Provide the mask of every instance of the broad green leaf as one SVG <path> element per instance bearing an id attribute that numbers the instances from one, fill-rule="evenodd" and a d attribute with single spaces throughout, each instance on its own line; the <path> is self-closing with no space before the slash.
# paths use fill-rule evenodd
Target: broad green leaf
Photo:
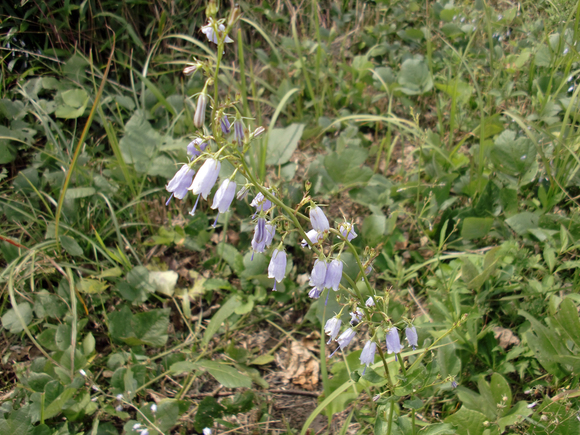
<path id="1" fill-rule="evenodd" d="M 505 221 L 511 228 L 514 231 L 519 235 L 523 235 L 527 233 L 531 229 L 537 228 L 539 224 L 539 215 L 529 212 L 523 212 L 512 216 Z"/>
<path id="2" fill-rule="evenodd" d="M 269 354 L 265 354 L 257 357 L 248 364 L 253 365 L 265 365 L 275 360 L 274 356 Z"/>
<path id="3" fill-rule="evenodd" d="M 60 93 L 63 103 L 58 105 L 54 115 L 59 118 L 72 119 L 77 118 L 83 115 L 88 103 L 89 99 L 87 92 L 83 89 L 72 89 Z"/>
<path id="4" fill-rule="evenodd" d="M 169 324 L 169 319 L 170 309 L 156 309 L 145 312 L 139 313 L 133 316 L 132 322 L 134 333 L 138 340 L 138 344 L 146 344 L 152 346 L 159 347 L 164 346 L 168 338 L 167 331 Z M 126 340 L 129 344 L 133 344 L 128 340 Z"/>
<path id="5" fill-rule="evenodd" d="M 221 307 L 213 316 L 207 328 L 203 337 L 202 341 L 206 346 L 222 325 L 224 321 L 230 317 L 234 312 L 237 307 L 241 305 L 241 300 L 236 296 L 231 296 Z"/>
<path id="6" fill-rule="evenodd" d="M 239 372 L 234 368 L 228 365 L 208 360 L 201 360 L 194 364 L 199 369 L 206 370 L 222 385 L 227 388 L 250 388 L 252 383 L 250 378 L 246 375 Z"/>
<path id="7" fill-rule="evenodd" d="M 180 361 L 175 363 L 170 366 L 170 370 L 174 375 L 178 375 L 184 373 L 191 373 L 194 369 L 195 371 L 196 366 L 193 362 L 189 361 Z"/>
<path id="8" fill-rule="evenodd" d="M 373 214 L 373 215 L 368 216 L 364 219 L 362 229 L 362 234 L 364 238 L 371 246 L 375 246 L 382 241 L 386 228 L 387 220 L 384 215 L 377 215 Z"/>
<path id="9" fill-rule="evenodd" d="M 122 156 L 126 163 L 135 165 L 136 171 L 140 173 L 146 173 L 155 154 L 162 141 L 161 135 L 155 131 L 142 112 L 136 111 L 125 126 L 125 133 L 119 144 L 121 150 Z"/>
<path id="10" fill-rule="evenodd" d="M 275 128 L 271 129 L 268 135 L 268 142 L 266 160 L 266 164 L 271 165 L 281 165 L 287 163 L 296 148 L 304 130 L 305 124 L 296 124 L 294 123 L 285 128 Z"/>
<path id="11" fill-rule="evenodd" d="M 3 435 L 26 435 L 30 429 L 32 429 L 30 411 L 31 410 L 30 406 L 23 406 L 9 415 L 7 419 L 4 417 L 0 418 L 0 433 Z"/>
<path id="12" fill-rule="evenodd" d="M 512 396 L 511 389 L 509 384 L 503 376 L 497 373 L 493 373 L 491 379 L 490 384 L 491 392 L 494 401 L 496 405 L 501 404 L 505 406 L 504 408 L 498 408 L 498 412 L 500 416 L 506 414 L 511 406 L 512 400 Z M 506 398 L 506 401 L 504 402 L 503 398 Z"/>
<path id="13" fill-rule="evenodd" d="M 560 309 L 556 317 L 561 326 L 563 331 L 573 340 L 577 347 L 580 348 L 580 321 L 577 309 L 573 301 L 569 298 L 565 298 L 560 305 Z"/>
<path id="14" fill-rule="evenodd" d="M 195 416 L 193 424 L 195 429 L 198 433 L 202 433 L 203 429 L 207 427 L 214 427 L 214 419 L 221 418 L 225 409 L 224 407 L 217 402 L 215 398 L 211 396 L 207 396 L 200 402 Z"/>
<path id="15" fill-rule="evenodd" d="M 220 255 L 236 273 L 241 274 L 244 270 L 244 261 L 243 257 L 235 247 L 229 244 L 225 243 L 219 243 L 217 250 L 218 255 Z"/>
<path id="16" fill-rule="evenodd" d="M 333 152 L 324 158 L 324 165 L 330 177 L 337 183 L 345 185 L 356 183 L 364 183 L 371 179 L 373 172 L 368 166 L 361 166 L 366 160 L 368 153 L 365 149 L 357 147 L 347 148 L 340 153 Z"/>
<path id="17" fill-rule="evenodd" d="M 451 424 L 443 423 L 436 424 L 431 424 L 427 426 L 417 433 L 420 435 L 455 435 L 456 433 L 455 429 Z"/>
<path id="18" fill-rule="evenodd" d="M 508 175 L 515 176 L 520 176 L 526 173 L 530 168 L 532 163 L 536 161 L 537 150 L 535 144 L 529 139 L 525 137 L 520 137 L 516 139 L 516 133 L 511 130 L 504 130 L 495 140 L 494 145 L 490 154 L 491 160 L 498 169 Z"/>
<path id="19" fill-rule="evenodd" d="M 463 405 L 460 410 L 445 419 L 445 423 L 450 423 L 457 427 L 457 435 L 484 435 L 486 428 L 483 423 L 490 419 L 478 411 L 468 409 Z"/>
<path id="20" fill-rule="evenodd" d="M 506 426 L 510 426 L 522 421 L 526 417 L 530 415 L 534 411 L 528 408 L 528 404 L 524 401 L 519 401 L 515 406 L 508 410 L 504 416 L 498 420 L 498 424 L 502 433 L 505 431 Z"/>
<path id="21" fill-rule="evenodd" d="M 79 187 L 75 188 L 69 188 L 66 192 L 65 197 L 67 200 L 71 200 L 75 199 L 82 198 L 94 195 L 96 193 L 96 189 L 92 187 Z"/>
<path id="22" fill-rule="evenodd" d="M 24 328 L 20 320 L 22 320 L 26 326 L 31 322 L 33 317 L 33 313 L 30 304 L 26 302 L 18 304 L 15 308 L 9 309 L 2 317 L 2 323 L 3 327 L 9 331 L 14 334 L 22 332 Z"/>
<path id="23" fill-rule="evenodd" d="M 401 87 L 400 90 L 407 95 L 419 95 L 430 91 L 433 86 L 433 81 L 426 62 L 421 58 L 414 58 L 405 60 L 398 75 L 397 80 Z"/>
<path id="24" fill-rule="evenodd" d="M 461 231 L 461 237 L 466 240 L 470 240 L 477 239 L 484 237 L 489 233 L 493 224 L 494 218 L 488 218 L 468 217 L 463 221 L 463 225 Z"/>

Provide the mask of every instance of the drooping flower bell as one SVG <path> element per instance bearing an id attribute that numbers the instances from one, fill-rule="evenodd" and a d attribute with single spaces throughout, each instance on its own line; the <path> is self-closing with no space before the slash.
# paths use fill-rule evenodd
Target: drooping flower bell
<path id="1" fill-rule="evenodd" d="M 324 289 L 324 285 L 326 277 L 327 271 L 327 264 L 324 260 L 317 259 L 314 264 L 310 278 L 309 284 L 314 287 L 316 287 L 320 289 Z"/>
<path id="2" fill-rule="evenodd" d="M 375 306 L 375 303 L 371 295 L 366 301 L 365 304 L 365 306 L 369 308 Z"/>
<path id="3" fill-rule="evenodd" d="M 323 233 L 319 233 L 319 232 L 313 229 L 306 233 L 306 235 L 311 244 L 315 244 L 323 238 Z M 310 247 L 305 239 L 302 239 L 301 246 L 304 247 L 308 246 L 310 250 Z"/>
<path id="4" fill-rule="evenodd" d="M 393 327 L 386 333 L 386 338 L 387 352 L 388 354 L 395 353 L 395 359 L 397 354 L 402 351 L 402 347 L 400 343 L 400 340 L 398 332 L 398 328 Z"/>
<path id="5" fill-rule="evenodd" d="M 197 128 L 201 128 L 204 125 L 206 108 L 209 101 L 209 97 L 205 87 L 199 95 L 194 116 L 194 124 Z"/>
<path id="6" fill-rule="evenodd" d="M 179 199 L 183 199 L 187 193 L 188 189 L 192 182 L 193 177 L 196 171 L 192 169 L 186 164 L 181 167 L 180 169 L 169 182 L 166 187 L 166 191 L 171 192 L 171 195 L 167 201 L 166 206 L 169 204 L 173 196 Z"/>
<path id="7" fill-rule="evenodd" d="M 407 327 L 405 330 L 406 338 L 409 344 L 412 348 L 414 351 L 418 345 L 418 335 L 415 326 L 410 326 L 412 327 Z"/>
<path id="8" fill-rule="evenodd" d="M 222 183 L 216 192 L 214 196 L 213 203 L 211 207 L 213 209 L 218 209 L 218 214 L 213 224 L 214 228 L 216 226 L 218 218 L 220 213 L 224 213 L 228 210 L 235 195 L 235 191 L 237 186 L 235 182 L 229 179 L 225 179 Z"/>
<path id="9" fill-rule="evenodd" d="M 273 291 L 276 291 L 276 283 L 281 282 L 284 278 L 286 269 L 287 261 L 286 254 L 284 250 L 275 249 L 268 267 L 268 277 L 275 279 Z"/>
<path id="10" fill-rule="evenodd" d="M 312 226 L 315 230 L 321 233 L 329 230 L 329 222 L 327 218 L 321 208 L 317 206 L 310 208 L 310 214 L 309 214 Z"/>
<path id="11" fill-rule="evenodd" d="M 342 277 L 343 265 L 342 261 L 335 259 L 328 264 L 325 279 L 324 288 L 331 288 L 335 291 L 338 291 Z"/>
<path id="12" fill-rule="evenodd" d="M 356 308 L 355 311 L 350 313 L 351 319 L 351 324 L 353 324 L 353 325 L 362 321 L 364 314 L 364 313 L 360 308 Z"/>
<path id="13" fill-rule="evenodd" d="M 196 138 L 188 144 L 187 149 L 187 153 L 190 157 L 191 155 L 190 161 L 191 161 L 200 155 L 207 147 L 207 143 L 205 142 L 200 138 Z"/>
<path id="14" fill-rule="evenodd" d="M 256 213 L 261 211 L 266 212 L 272 207 L 272 202 L 266 198 L 263 194 L 264 193 L 259 192 L 254 198 L 251 203 L 251 206 L 256 208 Z"/>
<path id="15" fill-rule="evenodd" d="M 199 195 L 206 199 L 217 180 L 221 167 L 221 163 L 217 160 L 211 158 L 206 160 L 199 170 L 188 190 L 191 190 L 194 195 L 198 195 L 196 202 L 190 214 L 193 216 L 199 201 Z"/>
<path id="16" fill-rule="evenodd" d="M 332 357 L 339 349 L 343 350 L 347 347 L 355 336 L 356 334 L 355 330 L 351 328 L 349 328 L 341 334 L 336 341 L 337 341 L 339 347 L 329 356 Z"/>
<path id="17" fill-rule="evenodd" d="M 317 287 L 312 287 L 312 289 L 308 292 L 308 296 L 313 299 L 318 299 L 320 296 L 323 290 Z"/>
<path id="18" fill-rule="evenodd" d="M 275 234 L 275 227 L 269 223 L 266 223 L 265 218 L 259 217 L 254 232 L 254 236 L 251 243 L 253 251 L 263 253 L 266 247 L 270 245 L 272 241 Z M 252 261 L 253 259 L 253 254 L 252 255 Z"/>
<path id="19" fill-rule="evenodd" d="M 220 119 L 220 126 L 223 134 L 225 135 L 229 134 L 231 129 L 231 125 L 228 119 L 227 115 L 224 114 Z"/>
<path id="20" fill-rule="evenodd" d="M 327 335 L 329 335 L 329 340 L 326 344 L 330 344 L 333 339 L 335 339 L 340 331 L 341 324 L 342 322 L 340 318 L 334 317 L 333 317 L 326 322 L 324 330 Z"/>
<path id="21" fill-rule="evenodd" d="M 342 236 L 346 238 L 349 242 L 358 236 L 354 230 L 354 224 L 345 222 L 339 225 L 338 229 Z"/>
<path id="22" fill-rule="evenodd" d="M 218 41 L 217 35 L 214 28 L 214 22 L 210 17 L 208 24 L 202 27 L 200 32 L 204 33 L 209 41 L 217 45 Z M 224 24 L 220 24 L 216 27 L 220 35 L 226 30 Z M 224 41 L 226 43 L 230 43 L 235 42 L 227 34 Z"/>
<path id="23" fill-rule="evenodd" d="M 238 147 L 242 145 L 245 137 L 244 129 L 244 125 L 242 120 L 239 116 L 234 120 L 233 124 L 234 136 L 234 140 L 238 143 Z"/>
<path id="24" fill-rule="evenodd" d="M 360 358 L 360 363 L 366 365 L 366 366 L 363 372 L 363 375 L 366 370 L 366 369 L 369 365 L 374 363 L 374 359 L 376 350 L 376 343 L 371 340 L 369 340 L 365 345 L 361 353 Z"/>

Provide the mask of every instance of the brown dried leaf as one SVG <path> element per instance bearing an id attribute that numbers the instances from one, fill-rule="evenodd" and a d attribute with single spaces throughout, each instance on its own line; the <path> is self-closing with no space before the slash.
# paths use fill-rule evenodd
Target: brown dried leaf
<path id="1" fill-rule="evenodd" d="M 495 338 L 499 341 L 499 346 L 506 350 L 509 346 L 514 345 L 516 346 L 520 344 L 520 340 L 511 330 L 497 326 L 493 328 Z"/>

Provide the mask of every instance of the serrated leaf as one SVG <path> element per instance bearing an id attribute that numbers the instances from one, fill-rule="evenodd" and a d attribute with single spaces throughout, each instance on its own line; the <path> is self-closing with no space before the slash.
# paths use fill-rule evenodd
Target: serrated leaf
<path id="1" fill-rule="evenodd" d="M 234 368 L 225 364 L 207 360 L 201 360 L 194 364 L 199 369 L 205 370 L 209 373 L 222 385 L 227 388 L 250 388 L 252 383 L 250 378 L 246 375 L 239 372 Z"/>

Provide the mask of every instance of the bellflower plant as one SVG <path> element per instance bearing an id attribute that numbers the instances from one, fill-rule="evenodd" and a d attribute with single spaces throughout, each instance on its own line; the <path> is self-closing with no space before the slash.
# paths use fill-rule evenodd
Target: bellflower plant
<path id="1" fill-rule="evenodd" d="M 269 264 L 268 271 L 268 277 L 275 279 L 273 291 L 276 291 L 276 283 L 280 282 L 284 279 L 287 263 L 286 254 L 287 253 L 283 250 L 274 249 L 271 260 Z"/>
<path id="2" fill-rule="evenodd" d="M 363 372 L 363 375 L 369 365 L 374 363 L 374 359 L 376 351 L 376 343 L 369 339 L 365 345 L 362 351 L 360 356 L 360 360 L 361 364 L 366 366 Z"/>
<path id="3" fill-rule="evenodd" d="M 329 356 L 332 357 L 337 350 L 344 350 L 350 343 L 355 336 L 356 334 L 355 330 L 351 328 L 349 328 L 341 334 L 336 340 L 338 344 L 339 347 Z"/>
<path id="4" fill-rule="evenodd" d="M 340 329 L 342 321 L 337 317 L 332 317 L 326 322 L 324 330 L 327 335 L 329 335 L 329 340 L 326 344 L 330 344 L 332 340 L 334 340 L 337 336 L 340 331 Z"/>
<path id="5" fill-rule="evenodd" d="M 345 222 L 339 225 L 338 230 L 344 238 L 346 238 L 349 242 L 358 236 L 354 230 L 354 224 L 353 224 Z"/>
<path id="6" fill-rule="evenodd" d="M 327 264 L 325 261 L 317 259 L 315 263 L 311 274 L 309 282 L 311 286 L 316 287 L 320 289 L 324 289 L 324 284 L 326 279 L 327 269 Z"/>
<path id="7" fill-rule="evenodd" d="M 414 351 L 418 345 L 417 343 L 418 341 L 418 337 L 415 326 L 410 326 L 412 327 L 407 327 L 405 330 L 407 341 Z"/>
<path id="8" fill-rule="evenodd" d="M 240 147 L 243 143 L 245 135 L 244 134 L 244 125 L 242 119 L 238 116 L 234 121 L 233 125 L 234 135 L 234 139 L 237 143 Z"/>
<path id="9" fill-rule="evenodd" d="M 400 340 L 398 332 L 398 328 L 392 327 L 387 333 L 386 337 L 387 351 L 388 354 L 394 353 L 397 354 L 402 351 L 402 347 L 400 343 Z"/>
<path id="10" fill-rule="evenodd" d="M 183 199 L 187 193 L 188 189 L 192 182 L 195 171 L 187 165 L 183 165 L 166 186 L 166 190 L 172 194 L 167 201 L 165 206 L 169 205 L 169 204 L 173 196 L 179 199 Z"/>
<path id="11" fill-rule="evenodd" d="M 223 115 L 220 119 L 220 127 L 224 135 L 226 135 L 230 133 L 231 125 L 228 119 L 227 115 Z"/>
<path id="12" fill-rule="evenodd" d="M 318 232 L 314 228 L 306 233 L 306 235 L 311 244 L 313 244 L 317 243 L 323 238 L 323 234 Z M 304 238 L 301 243 L 302 248 L 303 247 L 308 247 L 308 243 Z"/>
<path id="13" fill-rule="evenodd" d="M 191 161 L 192 161 L 202 153 L 207 147 L 207 143 L 205 142 L 200 138 L 196 138 L 188 144 L 187 149 L 187 154 L 191 156 Z"/>
<path id="14" fill-rule="evenodd" d="M 218 161 L 210 158 L 204 162 L 188 190 L 191 190 L 194 195 L 199 195 L 206 199 L 217 180 L 221 167 L 221 163 Z M 194 215 L 199 200 L 199 196 L 198 197 L 195 204 L 190 214 Z"/>
<path id="15" fill-rule="evenodd" d="M 310 218 L 313 229 L 314 229 L 320 233 L 324 232 L 329 230 L 329 222 L 327 218 L 321 208 L 317 206 L 310 208 Z"/>
<path id="16" fill-rule="evenodd" d="M 333 289 L 334 291 L 338 291 L 340 284 L 342 278 L 343 264 L 340 260 L 336 259 L 328 263 L 325 279 L 324 287 Z"/>
<path id="17" fill-rule="evenodd" d="M 201 28 L 201 32 L 205 34 L 208 40 L 209 41 L 215 43 L 213 44 L 218 44 L 218 40 L 216 32 L 214 27 L 215 25 L 214 21 L 210 18 L 209 23 Z M 226 29 L 224 24 L 217 24 L 217 29 L 220 35 L 224 33 Z M 230 43 L 235 42 L 227 35 L 225 35 L 224 43 Z"/>
<path id="18" fill-rule="evenodd" d="M 228 210 L 235 195 L 235 191 L 237 186 L 235 182 L 229 179 L 225 179 L 222 183 L 216 192 L 211 209 L 218 209 L 218 215 L 215 220 L 213 225 L 215 228 L 220 213 L 224 213 Z"/>

